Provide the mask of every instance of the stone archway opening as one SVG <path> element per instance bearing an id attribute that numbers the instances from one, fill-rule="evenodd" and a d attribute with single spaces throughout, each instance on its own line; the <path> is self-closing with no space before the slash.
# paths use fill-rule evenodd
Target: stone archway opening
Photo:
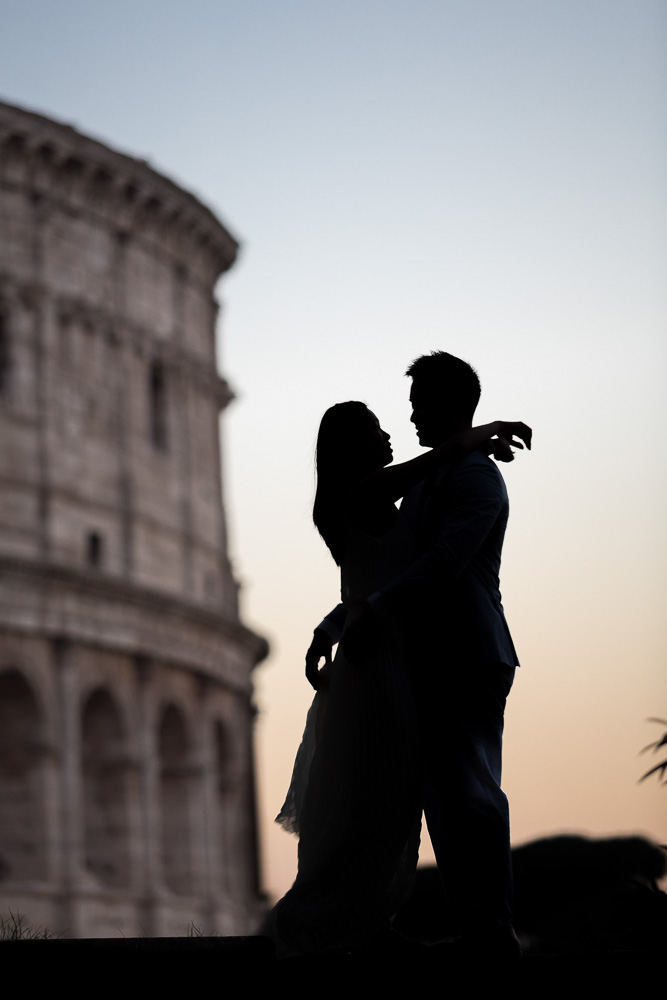
<path id="1" fill-rule="evenodd" d="M 47 825 L 45 821 L 43 784 L 45 757 L 42 716 L 33 689 L 20 671 L 12 669 L 0 674 L 0 880 L 41 880 L 47 877 Z"/>

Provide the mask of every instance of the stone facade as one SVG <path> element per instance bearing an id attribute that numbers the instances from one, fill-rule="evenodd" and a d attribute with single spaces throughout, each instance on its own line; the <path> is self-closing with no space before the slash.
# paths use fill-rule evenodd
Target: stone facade
<path id="1" fill-rule="evenodd" d="M 266 654 L 266 643 L 239 622 L 237 589 L 227 557 L 218 420 L 232 393 L 216 370 L 214 284 L 236 259 L 237 243 L 204 205 L 147 165 L 40 115 L 0 104 L 0 913 L 10 908 L 64 936 L 184 934 L 191 920 L 205 932 L 240 934 L 253 931 L 261 914 L 254 793 L 252 669 Z"/>

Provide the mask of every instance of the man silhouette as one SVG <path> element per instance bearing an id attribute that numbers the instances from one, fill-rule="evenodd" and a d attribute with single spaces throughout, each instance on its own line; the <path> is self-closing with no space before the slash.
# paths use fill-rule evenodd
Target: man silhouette
<path id="1" fill-rule="evenodd" d="M 502 546 L 508 515 L 508 497 L 498 466 L 479 450 L 422 482 L 405 497 L 400 511 L 414 527 L 418 556 L 407 572 L 370 597 L 358 620 L 347 631 L 342 643 L 350 659 L 363 663 L 363 652 L 381 618 L 399 614 L 406 621 L 410 645 L 410 669 L 417 701 L 424 751 L 424 811 L 438 866 L 450 902 L 460 921 L 460 946 L 467 951 L 504 956 L 518 954 L 518 943 L 512 927 L 512 885 L 508 802 L 501 788 L 501 757 L 504 708 L 518 662 L 501 603 L 499 573 Z M 480 381 L 471 365 L 445 352 L 434 352 L 410 364 L 412 417 L 421 444 L 432 448 L 470 426 L 480 395 Z M 319 625 L 307 655 L 307 673 L 324 656 L 330 660 L 332 642 L 339 638 L 342 613 L 339 607 Z"/>

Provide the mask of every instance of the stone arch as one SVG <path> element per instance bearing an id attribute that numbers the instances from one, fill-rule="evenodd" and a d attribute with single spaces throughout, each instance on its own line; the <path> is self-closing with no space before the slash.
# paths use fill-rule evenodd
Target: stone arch
<path id="1" fill-rule="evenodd" d="M 82 708 L 82 755 L 84 834 L 84 853 L 86 870 L 104 885 L 116 887 L 129 885 L 129 850 L 128 759 L 124 729 L 119 709 L 107 689 L 99 686 L 89 694 Z"/>
<path id="2" fill-rule="evenodd" d="M 15 668 L 0 672 L 0 880 L 39 880 L 47 877 L 47 845 L 45 840 L 46 822 L 43 784 L 44 780 L 45 748 L 42 713 L 33 689 L 21 672 Z"/>
<path id="3" fill-rule="evenodd" d="M 177 894 L 186 894 L 192 891 L 193 868 L 192 863 L 192 834 L 190 824 L 191 773 L 189 763 L 189 742 L 184 712 L 173 704 L 168 704 L 163 710 L 158 732 L 158 746 L 160 774 L 161 857 L 164 880 L 167 887 Z"/>

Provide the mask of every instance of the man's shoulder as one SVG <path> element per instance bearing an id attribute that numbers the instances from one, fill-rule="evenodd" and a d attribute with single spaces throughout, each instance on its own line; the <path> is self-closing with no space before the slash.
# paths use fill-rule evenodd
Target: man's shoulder
<path id="1" fill-rule="evenodd" d="M 485 489 L 507 495 L 503 477 L 496 463 L 481 451 L 475 450 L 466 455 L 452 470 L 448 481 L 453 489 L 458 485 L 473 484 L 483 485 Z"/>
<path id="2" fill-rule="evenodd" d="M 475 449 L 462 458 L 452 470 L 454 475 L 467 475 L 478 473 L 489 476 L 502 482 L 503 478 L 496 462 L 480 450 Z"/>

